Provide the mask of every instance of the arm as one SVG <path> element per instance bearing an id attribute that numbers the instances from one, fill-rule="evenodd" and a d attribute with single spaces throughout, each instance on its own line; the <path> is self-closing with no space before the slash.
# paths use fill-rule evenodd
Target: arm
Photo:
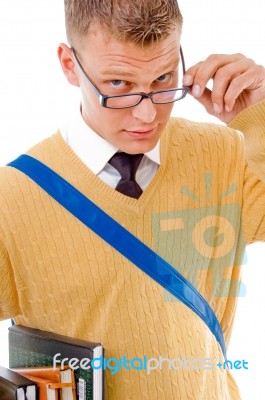
<path id="1" fill-rule="evenodd" d="M 249 243 L 260 240 L 265 240 L 265 68 L 256 64 L 251 60 L 239 54 L 233 55 L 213 55 L 189 69 L 184 78 L 184 84 L 191 85 L 190 94 L 204 106 L 207 112 L 215 116 L 232 128 L 241 131 L 244 135 L 244 143 L 246 159 L 246 167 L 244 177 L 243 200 L 243 207 L 242 214 L 244 223 L 245 241 Z M 210 91 L 205 85 L 213 78 L 213 87 Z"/>
<path id="2" fill-rule="evenodd" d="M 20 311 L 16 286 L 9 259 L 7 251 L 5 248 L 4 244 L 0 239 L 0 320 L 8 319 L 16 316 L 20 314 Z"/>

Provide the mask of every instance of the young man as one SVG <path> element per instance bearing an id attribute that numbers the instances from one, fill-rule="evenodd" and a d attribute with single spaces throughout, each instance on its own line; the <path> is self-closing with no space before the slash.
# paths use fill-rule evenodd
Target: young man
<path id="1" fill-rule="evenodd" d="M 65 0 L 66 26 L 69 45 L 60 44 L 58 54 L 64 73 L 70 83 L 80 87 L 82 99 L 79 119 L 30 150 L 28 154 L 46 164 L 66 179 L 107 213 L 166 260 L 190 282 L 207 301 L 220 322 L 227 346 L 230 338 L 240 284 L 240 265 L 243 255 L 243 244 L 265 239 L 265 171 L 264 148 L 265 96 L 265 69 L 241 55 L 215 55 L 189 69 L 182 82 L 178 80 L 178 72 L 181 67 L 181 15 L 175 0 L 156 0 L 108 1 Z M 228 370 L 216 365 L 224 362 L 222 348 L 200 314 L 168 294 L 162 287 L 75 218 L 28 177 L 11 167 L 4 167 L 0 174 L 0 315 L 2 319 L 14 318 L 16 323 L 102 343 L 107 358 L 134 360 L 134 367 L 126 365 L 115 375 L 106 370 L 106 398 L 110 400 L 131 399 L 194 399 L 198 400 L 239 399 L 239 392 Z M 187 91 L 230 127 L 196 123 L 170 117 L 174 101 L 183 98 Z M 130 157 L 122 154 L 136 155 L 137 172 L 124 178 L 116 161 L 117 152 L 122 164 L 128 165 Z M 148 372 L 140 362 L 144 359 L 153 360 Z M 214 80 L 212 92 L 205 87 L 210 78 Z"/>

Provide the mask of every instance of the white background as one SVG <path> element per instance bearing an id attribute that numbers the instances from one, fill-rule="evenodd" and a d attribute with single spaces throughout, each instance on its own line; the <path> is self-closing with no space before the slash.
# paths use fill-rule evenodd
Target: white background
<path id="1" fill-rule="evenodd" d="M 0 0 L 0 155 L 0 166 L 9 161 L 43 138 L 55 132 L 68 117 L 72 109 L 78 106 L 79 98 L 78 89 L 68 85 L 63 76 L 56 56 L 57 44 L 65 40 L 64 27 L 63 0 Z M 256 60 L 257 63 L 265 65 L 265 57 L 264 44 L 265 40 L 264 7 L 264 0 L 201 0 L 178 0 L 184 17 L 184 25 L 182 43 L 187 67 L 205 58 L 212 53 L 229 53 L 240 52 Z M 244 400 L 262 399 L 264 375 L 263 370 L 263 362 L 265 355 L 264 339 L 265 335 L 264 321 L 264 279 L 265 249 L 264 244 L 251 245 L 248 251 L 248 263 L 243 269 L 243 275 L 247 290 L 246 298 L 240 299 L 232 340 L 228 355 L 231 360 L 244 359 L 249 362 L 249 370 L 232 371 L 241 389 Z M 177 103 L 173 114 L 199 121 L 218 121 L 212 117 L 208 116 L 201 106 L 192 98 L 188 98 L 181 102 Z M 6 333 L 9 321 L 0 323 L 0 364 L 7 365 L 7 348 Z"/>

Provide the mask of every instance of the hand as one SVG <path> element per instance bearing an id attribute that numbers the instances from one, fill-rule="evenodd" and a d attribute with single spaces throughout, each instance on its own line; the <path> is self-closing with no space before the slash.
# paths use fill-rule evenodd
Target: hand
<path id="1" fill-rule="evenodd" d="M 206 108 L 207 112 L 215 116 L 227 124 L 241 111 L 247 107 L 265 99 L 265 68 L 257 64 L 252 60 L 240 54 L 232 55 L 211 55 L 205 60 L 188 69 L 183 79 L 184 86 L 191 86 L 189 93 L 192 95 Z M 212 91 L 206 87 L 207 83 L 212 79 L 213 81 Z"/>

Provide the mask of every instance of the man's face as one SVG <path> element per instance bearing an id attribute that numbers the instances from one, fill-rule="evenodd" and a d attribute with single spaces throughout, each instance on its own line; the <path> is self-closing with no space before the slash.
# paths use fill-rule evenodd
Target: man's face
<path id="1" fill-rule="evenodd" d="M 105 34 L 98 30 L 91 33 L 82 42 L 80 48 L 76 48 L 78 56 L 87 74 L 99 90 L 105 95 L 111 96 L 141 92 L 147 93 L 155 91 L 176 88 L 178 84 L 178 72 L 180 41 L 180 29 L 176 29 L 168 37 L 152 47 L 142 47 L 129 43 L 123 43 L 111 37 L 107 39 Z M 149 151 L 154 148 L 160 137 L 162 132 L 166 125 L 172 110 L 173 104 L 154 105 L 150 99 L 145 99 L 135 107 L 124 109 L 108 109 L 101 106 L 97 97 L 79 68 L 75 65 L 75 71 L 82 94 L 82 115 L 88 126 L 101 136 L 121 150 L 130 154 L 143 153 Z"/>

